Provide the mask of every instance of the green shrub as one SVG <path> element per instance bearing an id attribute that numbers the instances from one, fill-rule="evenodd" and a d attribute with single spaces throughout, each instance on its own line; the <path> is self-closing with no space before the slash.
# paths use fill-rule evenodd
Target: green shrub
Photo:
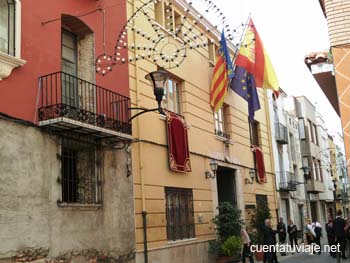
<path id="1" fill-rule="evenodd" d="M 235 206 L 228 202 L 224 202 L 219 204 L 217 208 L 219 210 L 217 215 L 213 219 L 213 223 L 215 224 L 215 228 L 217 239 L 209 242 L 209 252 L 218 255 L 224 255 L 223 249 L 223 245 L 226 240 L 232 236 L 240 237 L 240 233 L 243 222 L 241 218 L 241 211 Z"/>
<path id="2" fill-rule="evenodd" d="M 225 256 L 236 257 L 240 255 L 241 249 L 241 238 L 238 236 L 232 236 L 228 238 L 227 238 L 225 242 L 223 243 L 221 247 L 222 251 Z"/>
<path id="3" fill-rule="evenodd" d="M 243 220 L 241 218 L 241 210 L 240 210 L 235 206 L 228 202 L 222 202 L 224 203 L 220 203 L 218 207 L 219 213 L 214 217 L 213 222 L 215 225 L 216 235 L 217 233 L 218 238 L 221 243 L 225 242 L 225 240 L 232 236 L 240 236 L 240 234 L 241 228 L 243 224 Z"/>
<path id="4" fill-rule="evenodd" d="M 259 204 L 259 205 L 255 210 L 251 220 L 251 224 L 254 228 L 256 232 L 256 243 L 254 242 L 251 243 L 255 244 L 262 244 L 263 240 L 262 227 L 263 226 L 265 222 L 264 222 L 267 218 L 271 219 L 271 213 L 267 203 L 263 202 Z"/>

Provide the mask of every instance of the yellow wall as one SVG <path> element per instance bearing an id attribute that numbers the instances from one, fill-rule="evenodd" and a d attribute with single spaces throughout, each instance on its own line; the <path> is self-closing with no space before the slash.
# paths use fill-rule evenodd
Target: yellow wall
<path id="1" fill-rule="evenodd" d="M 271 156 L 272 154 L 268 123 L 268 109 L 265 103 L 267 98 L 263 90 L 258 90 L 262 109 L 256 113 L 256 118 L 260 123 L 260 139 L 264 153 L 267 178 L 267 184 L 245 184 L 245 179 L 249 177 L 249 168 L 254 168 L 253 155 L 250 148 L 247 102 L 230 90 L 225 102 L 229 105 L 229 116 L 227 116 L 231 138 L 234 144 L 229 145 L 229 162 L 224 157 L 225 144 L 214 135 L 214 119 L 213 112 L 209 104 L 210 85 L 213 68 L 208 65 L 208 48 L 203 48 L 192 50 L 188 49 L 187 57 L 180 67 L 168 71 L 184 81 L 181 86 L 181 112 L 189 126 L 188 135 L 192 172 L 183 174 L 171 172 L 168 167 L 168 157 L 166 145 L 166 121 L 157 113 L 147 113 L 133 120 L 133 136 L 141 141 L 132 143 L 132 151 L 136 222 L 136 235 L 137 251 L 143 251 L 142 211 L 147 211 L 148 227 L 148 245 L 149 249 L 172 246 L 167 242 L 166 229 L 164 186 L 193 188 L 195 222 L 196 241 L 214 239 L 214 229 L 211 221 L 217 203 L 216 182 L 211 179 L 207 180 L 204 175 L 205 171 L 210 170 L 209 163 L 212 158 L 218 159 L 221 166 L 226 166 L 237 169 L 239 173 L 237 189 L 240 208 L 244 210 L 244 204 L 255 204 L 255 194 L 267 194 L 272 214 L 275 221 L 276 196 Z M 146 59 L 129 63 L 131 98 L 133 107 L 155 108 L 157 106 L 153 94 L 152 88 L 144 77 L 147 73 L 157 70 L 157 65 Z M 144 39 L 129 30 L 129 42 L 143 43 Z M 147 21 L 140 16 L 136 22 L 138 26 L 148 30 Z M 134 11 L 133 1 L 128 1 L 128 8 L 129 18 L 133 9 Z M 130 55 L 135 55 L 132 50 L 128 50 Z M 199 215 L 203 216 L 200 224 Z M 183 8 L 176 11 L 182 12 Z"/>

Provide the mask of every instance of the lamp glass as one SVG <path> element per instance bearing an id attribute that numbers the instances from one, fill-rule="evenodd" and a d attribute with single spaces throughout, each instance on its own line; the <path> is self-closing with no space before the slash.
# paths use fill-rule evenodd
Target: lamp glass
<path id="1" fill-rule="evenodd" d="M 210 163 L 210 167 L 213 172 L 216 172 L 218 168 L 218 162 L 215 160 L 211 160 Z"/>
<path id="2" fill-rule="evenodd" d="M 308 166 L 304 166 L 299 169 L 302 169 L 305 175 L 309 175 L 310 169 Z"/>
<path id="3" fill-rule="evenodd" d="M 249 171 L 249 175 L 252 180 L 255 178 L 255 170 L 254 169 L 250 169 Z"/>
<path id="4" fill-rule="evenodd" d="M 163 70 L 157 70 L 146 75 L 145 78 L 150 81 L 152 86 L 153 86 L 154 90 L 159 89 L 160 89 L 164 90 L 166 82 L 170 77 L 170 74 L 167 72 Z"/>

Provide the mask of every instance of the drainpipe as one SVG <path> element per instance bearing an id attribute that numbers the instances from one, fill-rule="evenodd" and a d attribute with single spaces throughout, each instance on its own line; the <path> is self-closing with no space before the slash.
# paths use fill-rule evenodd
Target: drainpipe
<path id="1" fill-rule="evenodd" d="M 146 211 L 142 211 L 143 228 L 144 242 L 144 262 L 147 263 L 148 263 L 148 252 L 147 235 L 147 220 L 146 215 L 147 217 L 147 213 Z"/>
<path id="2" fill-rule="evenodd" d="M 265 111 L 267 115 L 266 117 L 266 121 L 268 130 L 269 143 L 270 153 L 270 158 L 271 172 L 273 179 L 275 188 L 274 195 L 275 203 L 276 207 L 276 211 L 277 221 L 278 223 L 278 202 L 277 193 L 276 176 L 274 166 L 275 168 L 274 164 L 272 140 L 273 139 L 271 134 L 272 132 L 271 128 L 270 119 L 269 102 L 267 94 L 267 92 L 264 88 L 264 101 Z"/>
<path id="3" fill-rule="evenodd" d="M 143 232 L 144 240 L 144 263 L 148 263 L 147 230 L 147 222 L 146 218 L 147 214 L 146 210 L 145 191 L 145 181 L 143 171 L 143 143 L 141 142 L 137 144 L 139 149 L 139 172 L 141 184 L 141 189 L 142 211 Z M 140 97 L 140 93 L 138 85 L 139 83 L 139 62 L 135 60 L 135 70 L 136 74 L 135 78 L 136 88 L 136 104 L 138 108 L 141 108 Z M 137 124 L 137 129 L 138 139 L 142 139 L 141 133 L 142 129 L 140 127 L 140 118 L 136 118 Z M 135 3 L 135 0 L 133 2 L 133 12 L 134 14 L 137 10 Z M 137 37 L 137 35 L 135 31 L 134 30 L 133 35 L 135 41 Z M 134 51 L 134 56 L 136 56 L 136 51 Z"/>

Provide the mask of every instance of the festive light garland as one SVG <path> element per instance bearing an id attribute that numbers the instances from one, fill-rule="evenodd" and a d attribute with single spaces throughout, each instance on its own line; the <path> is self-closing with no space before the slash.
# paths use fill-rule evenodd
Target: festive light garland
<path id="1" fill-rule="evenodd" d="M 118 36 L 113 55 L 109 55 L 105 52 L 97 57 L 95 63 L 97 74 L 105 75 L 112 71 L 114 66 L 125 64 L 127 62 L 131 63 L 140 60 L 148 59 L 162 68 L 169 69 L 177 67 L 184 61 L 187 56 L 187 49 L 193 50 L 194 49 L 206 48 L 209 44 L 217 44 L 219 39 L 208 39 L 207 34 L 216 32 L 220 29 L 224 29 L 228 40 L 238 47 L 240 43 L 233 43 L 235 39 L 239 39 L 246 25 L 242 24 L 231 30 L 226 17 L 217 5 L 212 0 L 186 0 L 187 5 L 184 7 L 183 14 L 179 14 L 173 7 L 173 0 L 164 3 L 164 25 L 157 22 L 150 14 L 153 14 L 157 4 L 161 4 L 162 0 L 150 0 L 144 3 L 140 0 L 138 0 L 141 5 L 131 16 L 123 27 Z M 130 43 L 127 39 L 127 31 L 129 30 L 145 41 L 143 44 Z M 141 28 L 136 25 L 136 21 L 143 20 L 139 18 L 144 18 L 148 23 L 150 27 L 149 31 L 145 31 L 144 23 Z M 128 50 L 134 51 L 134 55 L 130 55 L 126 54 Z M 209 20 L 215 20 L 215 23 L 208 23 Z M 180 23 L 175 22 L 179 17 Z M 199 24 L 203 29 L 197 28 Z"/>

